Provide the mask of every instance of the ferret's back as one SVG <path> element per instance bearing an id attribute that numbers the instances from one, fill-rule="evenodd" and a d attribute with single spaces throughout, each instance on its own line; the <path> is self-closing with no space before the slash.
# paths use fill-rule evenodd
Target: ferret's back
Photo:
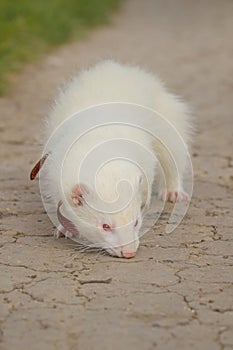
<path id="1" fill-rule="evenodd" d="M 188 135 L 188 126 L 187 115 L 188 109 L 184 103 L 180 101 L 177 97 L 167 92 L 162 82 L 156 77 L 139 67 L 122 64 L 109 60 L 101 62 L 87 70 L 83 71 L 73 78 L 60 93 L 56 98 L 56 102 L 48 119 L 48 136 L 63 120 L 81 110 L 98 104 L 112 102 L 123 102 L 139 104 L 153 109 L 160 113 L 173 123 L 182 134 L 183 136 Z"/>

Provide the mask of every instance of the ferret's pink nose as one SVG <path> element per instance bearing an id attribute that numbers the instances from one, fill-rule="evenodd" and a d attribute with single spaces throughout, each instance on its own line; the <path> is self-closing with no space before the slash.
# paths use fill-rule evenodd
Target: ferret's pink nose
<path id="1" fill-rule="evenodd" d="M 136 252 L 135 251 L 131 252 L 127 252 L 121 251 L 121 256 L 124 258 L 128 259 L 133 258 L 136 254 Z"/>

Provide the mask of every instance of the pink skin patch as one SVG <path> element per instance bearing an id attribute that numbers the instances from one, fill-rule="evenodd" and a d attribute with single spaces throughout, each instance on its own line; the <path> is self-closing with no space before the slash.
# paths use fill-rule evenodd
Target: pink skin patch
<path id="1" fill-rule="evenodd" d="M 89 192 L 86 186 L 82 184 L 77 184 L 79 185 L 75 185 L 72 191 L 71 196 L 72 201 L 75 206 L 79 206 L 83 205 L 83 197 L 84 195 L 89 193 Z"/>
<path id="2" fill-rule="evenodd" d="M 162 200 L 165 201 L 174 203 L 175 202 L 187 201 L 189 200 L 189 196 L 186 192 L 182 191 L 168 191 L 162 196 Z"/>

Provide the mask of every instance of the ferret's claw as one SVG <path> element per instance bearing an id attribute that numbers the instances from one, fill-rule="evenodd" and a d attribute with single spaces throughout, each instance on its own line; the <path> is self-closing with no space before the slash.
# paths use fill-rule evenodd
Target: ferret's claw
<path id="1" fill-rule="evenodd" d="M 168 202 L 173 202 L 171 203 L 185 201 L 189 201 L 189 196 L 186 192 L 182 191 L 166 191 L 161 197 L 162 200 Z"/>
<path id="2" fill-rule="evenodd" d="M 68 238 L 76 237 L 77 235 L 74 234 L 68 231 L 61 225 L 59 225 L 57 229 L 54 232 L 54 237 L 58 239 L 63 237 Z"/>
<path id="3" fill-rule="evenodd" d="M 60 224 L 54 232 L 54 237 L 58 239 L 65 236 L 66 238 L 66 231 L 62 225 L 61 226 Z"/>

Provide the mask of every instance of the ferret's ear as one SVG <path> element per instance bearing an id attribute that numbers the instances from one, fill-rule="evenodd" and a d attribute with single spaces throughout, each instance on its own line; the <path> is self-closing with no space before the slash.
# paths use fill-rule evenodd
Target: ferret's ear
<path id="1" fill-rule="evenodd" d="M 31 171 L 30 176 L 30 180 L 34 180 L 36 177 L 38 173 L 43 165 L 49 154 L 50 153 L 48 153 L 44 155 L 35 165 Z"/>
<path id="2" fill-rule="evenodd" d="M 82 200 L 85 195 L 89 193 L 89 191 L 88 187 L 84 184 L 78 184 L 74 186 L 72 190 L 71 197 L 72 200 L 74 205 L 77 206 L 82 206 L 83 204 L 83 200 Z"/>

